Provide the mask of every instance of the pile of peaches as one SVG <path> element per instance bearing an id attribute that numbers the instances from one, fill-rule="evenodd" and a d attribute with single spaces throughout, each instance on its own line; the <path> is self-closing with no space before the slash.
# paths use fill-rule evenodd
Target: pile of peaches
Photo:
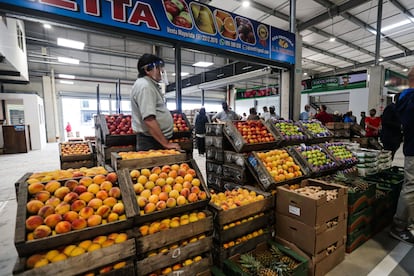
<path id="1" fill-rule="evenodd" d="M 200 184 L 201 184 L 200 180 L 197 176 L 195 170 L 191 168 L 187 163 L 180 163 L 182 164 L 165 165 L 161 167 L 158 166 L 151 169 L 144 168 L 139 170 L 135 169 L 129 172 L 133 182 L 133 187 L 136 194 L 136 199 L 139 206 L 141 215 L 148 214 L 153 212 L 175 207 L 207 199 L 207 193 L 201 189 Z"/>
<path id="2" fill-rule="evenodd" d="M 161 149 L 159 150 L 140 151 L 136 152 L 135 151 L 123 152 L 119 152 L 118 154 L 122 159 L 123 160 L 134 159 L 145 158 L 149 158 L 159 156 L 171 155 L 180 154 L 180 152 L 174 149 Z"/>
<path id="3" fill-rule="evenodd" d="M 30 184 L 36 182 L 47 182 L 53 180 L 65 179 L 74 178 L 85 176 L 89 176 L 91 177 L 100 174 L 105 175 L 109 173 L 105 168 L 101 166 L 96 167 L 89 168 L 83 167 L 78 169 L 74 169 L 60 170 L 40 172 L 36 172 L 31 175 L 27 181 L 29 185 Z"/>
<path id="4" fill-rule="evenodd" d="M 232 209 L 258 201 L 265 199 L 263 195 L 257 195 L 255 191 L 250 191 L 244 188 L 239 188 L 231 190 L 227 190 L 223 192 L 215 193 L 213 190 L 211 193 L 211 199 L 209 203 L 219 207 L 225 211 L 231 209 Z"/>
<path id="5" fill-rule="evenodd" d="M 89 146 L 87 143 L 62 143 L 60 146 L 61 154 L 62 156 L 77 155 L 87 155 L 91 153 Z"/>
<path id="6" fill-rule="evenodd" d="M 76 230 L 125 219 L 124 205 L 121 199 L 121 192 L 120 188 L 114 185 L 117 181 L 117 174 L 112 172 L 105 175 L 97 175 L 93 177 L 86 176 L 79 179 L 70 179 L 62 182 L 54 180 L 50 181 L 45 184 L 40 182 L 34 182 L 28 185 L 28 192 L 30 197 L 26 205 L 28 217 L 26 220 L 27 240 L 37 239 L 58 234 L 66 233 L 72 230 Z"/>
<path id="7" fill-rule="evenodd" d="M 234 122 L 234 124 L 237 129 L 241 134 L 243 138 L 248 144 L 265 143 L 271 142 L 275 141 L 275 140 L 274 136 L 270 133 L 265 125 L 260 121 L 256 120 L 251 120 L 253 121 L 240 121 Z"/>

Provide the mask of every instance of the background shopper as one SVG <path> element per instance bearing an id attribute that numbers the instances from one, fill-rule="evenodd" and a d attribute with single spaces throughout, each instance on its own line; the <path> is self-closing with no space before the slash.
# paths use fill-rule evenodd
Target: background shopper
<path id="1" fill-rule="evenodd" d="M 206 114 L 205 108 L 203 107 L 202 107 L 199 112 L 195 119 L 195 130 L 197 145 L 199 155 L 204 155 L 205 151 L 205 139 L 206 127 L 206 123 L 210 123 L 210 119 L 209 118 Z"/>
<path id="2" fill-rule="evenodd" d="M 220 112 L 216 114 L 212 117 L 212 120 L 218 122 L 223 122 L 228 121 L 239 120 L 240 118 L 241 117 L 234 112 L 235 111 L 230 110 L 229 106 L 228 106 L 227 102 L 223 102 L 222 105 L 223 111 Z"/>
<path id="3" fill-rule="evenodd" d="M 381 119 L 381 126 L 380 139 L 383 145 L 383 148 L 392 152 L 392 159 L 394 159 L 394 156 L 400 145 L 402 141 L 402 133 L 401 122 L 396 110 L 396 103 L 390 103 L 384 110 Z M 398 100 L 398 95 L 397 98 Z"/>

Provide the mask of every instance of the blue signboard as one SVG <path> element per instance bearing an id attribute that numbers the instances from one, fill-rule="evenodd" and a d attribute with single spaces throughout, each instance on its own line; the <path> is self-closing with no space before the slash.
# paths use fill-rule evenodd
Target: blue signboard
<path id="1" fill-rule="evenodd" d="M 130 30 L 152 35 L 225 50 L 251 56 L 258 57 L 291 64 L 295 64 L 295 34 L 222 10 L 198 2 L 185 0 L 146 0 L 142 1 L 130 0 L 19 0 L 0 0 L 0 3 L 6 3 L 11 5 L 57 15 Z"/>

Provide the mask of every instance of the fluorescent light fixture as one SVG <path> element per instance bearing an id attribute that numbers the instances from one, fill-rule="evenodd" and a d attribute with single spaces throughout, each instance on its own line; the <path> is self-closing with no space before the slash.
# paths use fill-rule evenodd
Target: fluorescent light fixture
<path id="1" fill-rule="evenodd" d="M 181 72 L 181 76 L 183 76 L 181 77 L 189 75 L 191 73 L 185 72 Z M 172 76 L 175 76 L 176 74 L 177 73 L 172 73 Z"/>
<path id="2" fill-rule="evenodd" d="M 250 1 L 244 0 L 246 1 L 242 1 L 242 5 L 245 9 L 246 8 L 250 6 Z"/>
<path id="3" fill-rule="evenodd" d="M 59 78 L 70 79 L 75 79 L 75 76 L 74 75 L 62 74 L 58 74 Z"/>
<path id="4" fill-rule="evenodd" d="M 378 61 L 382 62 L 384 59 L 380 57 L 378 60 Z"/>
<path id="5" fill-rule="evenodd" d="M 61 85 L 62 84 L 67 84 L 72 85 L 75 83 L 72 81 L 64 80 L 60 80 Z"/>
<path id="6" fill-rule="evenodd" d="M 306 76 L 309 74 L 306 72 L 304 72 L 303 75 Z"/>
<path id="7" fill-rule="evenodd" d="M 208 67 L 214 64 L 215 63 L 210 62 L 200 61 L 199 62 L 192 64 L 192 66 L 197 67 Z"/>
<path id="8" fill-rule="evenodd" d="M 66 47 L 83 50 L 85 45 L 85 43 L 78 41 L 67 39 L 61 38 L 57 38 L 57 44 L 60 46 Z"/>
<path id="9" fill-rule="evenodd" d="M 412 23 L 413 22 L 409 19 L 407 19 L 402 21 L 401 21 L 390 25 L 385 27 L 381 28 L 381 32 L 386 32 L 399 27 Z"/>
<path id="10" fill-rule="evenodd" d="M 70 58 L 64 57 L 58 57 L 58 61 L 64 63 L 75 64 L 79 64 L 79 60 L 77 59 Z"/>
<path id="11" fill-rule="evenodd" d="M 331 42 L 333 42 L 337 39 L 334 37 L 330 37 L 329 40 Z"/>
<path id="12" fill-rule="evenodd" d="M 43 27 L 46 29 L 50 29 L 53 27 L 49 24 L 45 23 L 44 25 L 43 23 Z"/>
<path id="13" fill-rule="evenodd" d="M 408 71 L 408 68 L 405 68 L 401 71 L 406 72 Z"/>

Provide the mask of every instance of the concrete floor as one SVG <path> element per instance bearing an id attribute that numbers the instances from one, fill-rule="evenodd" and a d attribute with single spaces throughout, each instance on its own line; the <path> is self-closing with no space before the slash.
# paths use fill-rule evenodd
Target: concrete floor
<path id="1" fill-rule="evenodd" d="M 35 172 L 59 169 L 58 143 L 49 143 L 45 149 L 40 151 L 31 151 L 25 154 L 0 155 L 0 175 L 2 175 L 2 182 L 0 188 L 0 276 L 7 275 L 11 275 L 15 263 L 17 258 L 17 253 L 14 246 L 14 235 L 17 203 L 14 187 L 14 183 L 20 179 L 26 172 Z M 351 276 L 362 275 L 391 275 L 395 276 L 414 275 L 414 265 L 412 261 L 414 257 L 414 251 L 412 246 L 399 242 L 388 235 L 388 228 L 379 233 L 356 250 L 350 254 L 347 254 L 344 261 L 327 274 L 328 276 L 347 275 Z M 193 155 L 199 165 L 199 167 L 205 178 L 205 158 L 199 156 L 196 149 Z M 393 165 L 399 166 L 403 166 L 403 156 L 401 150 L 397 152 Z"/>

